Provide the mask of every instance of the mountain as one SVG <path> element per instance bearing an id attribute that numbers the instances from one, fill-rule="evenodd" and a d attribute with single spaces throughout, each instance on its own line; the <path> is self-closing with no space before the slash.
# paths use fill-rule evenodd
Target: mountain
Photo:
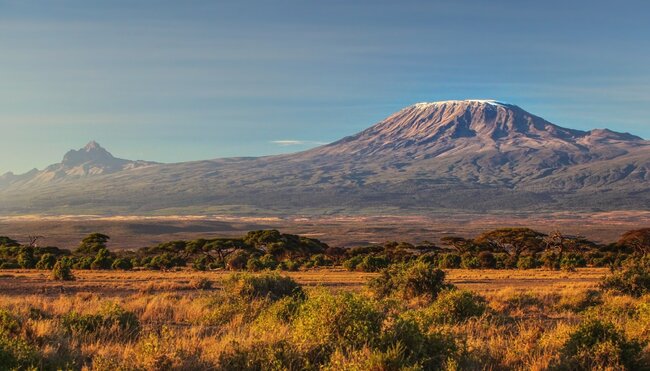
<path id="1" fill-rule="evenodd" d="M 41 172 L 28 172 L 23 180 L 0 183 L 0 213 L 34 212 L 175 213 L 244 212 L 317 213 L 465 211 L 601 210 L 650 209 L 650 142 L 630 134 L 604 130 L 580 131 L 555 125 L 514 105 L 490 100 L 465 100 L 414 104 L 399 111 L 364 131 L 336 142 L 299 153 L 255 158 L 234 158 L 171 164 L 156 164 L 140 162 L 114 162 L 108 152 L 93 149 L 70 152 L 61 164 L 54 165 Z M 86 164 L 85 171 L 74 170 Z M 97 157 L 85 155 L 97 151 Z"/>
<path id="2" fill-rule="evenodd" d="M 117 172 L 139 168 L 156 164 L 155 162 L 141 161 L 133 161 L 117 158 L 115 157 L 95 141 L 91 141 L 84 147 L 78 150 L 71 150 L 66 153 L 60 163 L 51 165 L 41 171 L 35 169 L 25 174 L 20 175 L 16 175 L 9 173 L 0 176 L 0 186 L 4 185 L 25 186 L 36 185 L 46 183 L 58 183 L 90 176 L 99 175 L 112 174 Z"/>

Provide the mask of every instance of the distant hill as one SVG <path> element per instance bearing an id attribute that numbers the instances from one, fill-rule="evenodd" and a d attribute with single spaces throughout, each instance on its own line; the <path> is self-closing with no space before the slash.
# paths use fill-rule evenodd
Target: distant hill
<path id="1" fill-rule="evenodd" d="M 69 151 L 62 163 L 21 175 L 5 175 L 0 178 L 0 213 L 45 212 L 60 213 L 95 212 L 99 213 L 236 212 L 323 213 L 451 211 L 501 211 L 570 210 L 574 211 L 650 209 L 650 142 L 630 134 L 605 130 L 579 131 L 555 125 L 516 106 L 496 101 L 465 100 L 415 104 L 403 109 L 364 131 L 336 142 L 299 153 L 255 158 L 236 158 L 169 164 L 116 159 L 94 142 L 79 151 Z"/>

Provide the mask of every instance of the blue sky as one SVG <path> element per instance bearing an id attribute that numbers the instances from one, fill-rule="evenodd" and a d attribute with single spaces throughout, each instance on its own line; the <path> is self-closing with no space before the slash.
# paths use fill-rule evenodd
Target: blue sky
<path id="1" fill-rule="evenodd" d="M 298 151 L 360 131 L 402 107 L 416 102 L 472 98 L 491 98 L 514 103 L 559 125 L 581 129 L 606 127 L 650 138 L 650 2 L 646 1 L 416 1 L 246 1 L 166 1 L 0 0 L 0 171 L 22 172 L 58 161 L 68 149 L 80 147 L 93 138 L 119 157 L 171 162 L 234 156 L 252 156 Z"/>

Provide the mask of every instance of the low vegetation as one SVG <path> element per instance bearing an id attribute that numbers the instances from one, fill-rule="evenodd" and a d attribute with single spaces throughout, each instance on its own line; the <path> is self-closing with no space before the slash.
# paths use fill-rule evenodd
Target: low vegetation
<path id="1" fill-rule="evenodd" d="M 108 235 L 90 234 L 75 251 L 47 247 L 25 246 L 10 238 L 0 238 L 3 264 L 30 269 L 48 269 L 62 293 L 32 296 L 0 296 L 0 369 L 177 370 L 209 369 L 220 370 L 472 370 L 476 369 L 533 370 L 633 370 L 650 368 L 650 261 L 638 232 L 627 234 L 615 244 L 601 246 L 579 238 L 519 229 L 502 229 L 483 234 L 475 239 L 445 238 L 446 249 L 430 244 L 389 243 L 346 250 L 327 246 L 319 241 L 272 231 L 255 231 L 240 239 L 221 239 L 172 242 L 135 251 L 113 252 L 107 249 Z M 553 270 L 573 270 L 585 266 L 602 266 L 604 261 L 613 270 L 598 287 L 537 292 L 509 289 L 478 293 L 454 286 L 446 280 L 450 268 L 480 269 L 526 269 L 542 267 Z M 148 291 L 122 296 L 63 292 L 68 285 L 84 284 L 80 270 L 180 269 L 240 271 L 218 281 L 202 272 L 187 282 L 183 291 Z M 361 291 L 305 287 L 280 271 L 320 267 L 334 267 L 375 272 Z M 117 286 L 120 274 L 112 271 Z"/>
<path id="2" fill-rule="evenodd" d="M 276 273 L 235 273 L 213 287 L 211 281 L 197 280 L 193 294 L 163 293 L 108 298 L 93 294 L 18 297 L 2 296 L 0 302 L 0 363 L 4 369 L 171 370 L 209 369 L 220 370 L 451 370 L 455 369 L 554 370 L 636 370 L 650 367 L 650 295 L 618 288 L 607 283 L 614 278 L 638 274 L 639 266 L 627 266 L 606 280 L 598 290 L 536 293 L 506 290 L 482 295 L 450 285 L 435 264 L 416 260 L 386 267 L 360 292 L 301 287 L 295 280 Z"/>

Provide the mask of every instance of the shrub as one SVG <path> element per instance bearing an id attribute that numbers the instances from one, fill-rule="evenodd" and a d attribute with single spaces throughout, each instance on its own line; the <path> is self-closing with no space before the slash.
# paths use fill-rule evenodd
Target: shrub
<path id="1" fill-rule="evenodd" d="M 440 293 L 438 297 L 429 308 L 425 310 L 426 315 L 435 323 L 461 323 L 466 321 L 471 318 L 479 317 L 485 313 L 487 309 L 487 301 L 482 297 L 469 291 L 463 290 L 447 290 Z"/>
<path id="2" fill-rule="evenodd" d="M 419 261 L 412 263 L 407 263 L 395 264 L 382 271 L 381 275 L 369 281 L 369 289 L 379 298 L 386 297 L 395 294 L 404 299 L 410 299 L 423 296 L 433 300 L 442 289 L 448 287 L 444 282 L 445 273 L 441 270 L 437 269 L 432 265 Z"/>
<path id="3" fill-rule="evenodd" d="M 315 267 L 323 267 L 332 266 L 334 263 L 330 258 L 323 254 L 316 254 L 311 257 L 310 261 L 312 262 L 312 266 Z"/>
<path id="4" fill-rule="evenodd" d="M 71 281 L 75 279 L 71 269 L 72 261 L 68 258 L 65 257 L 58 260 L 55 264 L 52 270 L 52 278 L 55 280 Z"/>
<path id="5" fill-rule="evenodd" d="M 0 269 L 18 269 L 22 267 L 17 263 L 13 262 L 2 262 L 0 265 Z"/>
<path id="6" fill-rule="evenodd" d="M 78 269 L 82 269 L 87 270 L 91 269 L 92 263 L 95 259 L 92 257 L 79 257 L 73 265 L 73 268 Z"/>
<path id="7" fill-rule="evenodd" d="M 562 368 L 591 370 L 592 369 L 635 369 L 641 349 L 640 344 L 626 339 L 623 333 L 617 330 L 612 324 L 593 319 L 589 319 L 579 325 L 577 329 L 572 333 L 562 349 L 560 360 Z"/>
<path id="8" fill-rule="evenodd" d="M 465 269 L 475 269 L 480 267 L 481 265 L 477 257 L 473 255 L 470 253 L 466 253 L 461 256 L 461 267 Z"/>
<path id="9" fill-rule="evenodd" d="M 91 269 L 96 270 L 107 270 L 111 268 L 112 262 L 109 251 L 105 248 L 101 248 L 97 253 L 95 258 L 91 264 Z"/>
<path id="10" fill-rule="evenodd" d="M 369 272 L 376 272 L 389 266 L 390 262 L 386 257 L 382 256 L 375 256 L 369 255 L 364 257 L 360 263 L 356 267 L 356 271 Z"/>
<path id="11" fill-rule="evenodd" d="M 261 262 L 259 258 L 255 257 L 250 257 L 252 258 L 249 258 L 246 264 L 247 271 L 256 272 L 263 270 L 265 268 L 263 263 Z"/>
<path id="12" fill-rule="evenodd" d="M 403 347 L 403 354 L 406 365 L 411 366 L 421 366 L 412 368 L 431 370 L 440 369 L 445 362 L 456 350 L 456 344 L 454 338 L 449 335 L 432 331 L 427 328 L 419 326 L 416 320 L 407 316 L 401 316 L 387 321 L 387 325 L 382 334 L 382 343 L 380 348 L 389 351 L 397 347 Z"/>
<path id="13" fill-rule="evenodd" d="M 133 266 L 130 260 L 125 258 L 119 258 L 114 260 L 111 266 L 113 270 L 123 270 L 125 271 L 130 270 L 134 267 Z"/>
<path id="14" fill-rule="evenodd" d="M 229 343 L 228 351 L 220 353 L 218 359 L 218 370 L 295 370 L 305 369 L 306 364 L 301 354 L 294 345 L 286 341 L 266 342 L 257 341 L 247 346 L 244 346 L 236 342 Z"/>
<path id="15" fill-rule="evenodd" d="M 287 296 L 296 296 L 303 297 L 304 293 L 300 285 L 292 279 L 288 277 L 284 277 L 274 273 L 270 274 L 255 275 L 245 274 L 236 274 L 230 277 L 225 283 L 224 290 L 228 293 L 247 300 L 258 299 L 268 299 L 274 301 Z"/>
<path id="16" fill-rule="evenodd" d="M 237 250 L 228 256 L 226 267 L 230 270 L 243 270 L 246 266 L 249 259 L 249 255 L 246 251 L 242 250 Z"/>
<path id="17" fill-rule="evenodd" d="M 300 307 L 294 321 L 294 338 L 297 344 L 303 349 L 314 349 L 319 353 L 327 354 L 336 349 L 349 349 L 360 348 L 366 344 L 373 345 L 379 338 L 383 315 L 370 300 L 359 295 L 346 292 L 335 294 L 322 292 L 317 295 L 308 298 Z"/>
<path id="18" fill-rule="evenodd" d="M 352 271 L 356 270 L 357 266 L 363 261 L 364 257 L 361 255 L 357 255 L 348 259 L 343 262 L 343 267 L 350 271 Z"/>
<path id="19" fill-rule="evenodd" d="M 600 285 L 604 289 L 638 297 L 650 292 L 650 259 L 646 258 L 639 261 L 630 261 L 619 271 L 605 278 L 604 282 Z"/>
<path id="20" fill-rule="evenodd" d="M 41 256 L 41 257 L 36 266 L 37 269 L 47 270 L 51 270 L 56 262 L 56 259 L 54 255 L 50 253 L 46 253 Z"/>
<path id="21" fill-rule="evenodd" d="M 271 254 L 266 254 L 260 258 L 260 261 L 264 268 L 265 269 L 273 270 L 277 268 L 279 263 L 278 262 L 275 257 Z"/>
<path id="22" fill-rule="evenodd" d="M 478 254 L 478 262 L 481 268 L 491 269 L 496 268 L 496 260 L 494 256 L 495 255 L 490 252 L 486 251 L 483 251 Z"/>
<path id="23" fill-rule="evenodd" d="M 209 260 L 207 256 L 201 256 L 197 258 L 192 262 L 192 268 L 195 270 L 199 271 L 203 271 L 207 270 L 209 264 Z"/>
<path id="24" fill-rule="evenodd" d="M 520 269 L 524 270 L 529 269 L 533 269 L 537 267 L 537 261 L 534 256 L 530 255 L 526 255 L 524 256 L 520 256 L 517 261 L 517 268 Z"/>
<path id="25" fill-rule="evenodd" d="M 38 358 L 36 349 L 23 340 L 19 338 L 5 334 L 0 334 L 0 367 L 5 370 L 29 370 L 36 369 Z"/>
<path id="26" fill-rule="evenodd" d="M 439 264 L 440 268 L 444 268 L 449 269 L 459 268 L 461 263 L 461 257 L 456 254 L 448 253 L 446 254 L 442 254 L 440 257 Z"/>

